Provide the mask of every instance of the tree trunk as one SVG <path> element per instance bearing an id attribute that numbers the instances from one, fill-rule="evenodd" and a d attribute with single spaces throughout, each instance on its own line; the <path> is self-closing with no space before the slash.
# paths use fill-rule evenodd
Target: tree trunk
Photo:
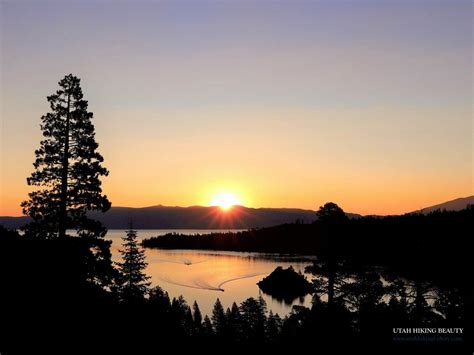
<path id="1" fill-rule="evenodd" d="M 326 249 L 327 257 L 327 264 L 328 286 L 328 309 L 332 309 L 334 303 L 335 293 L 335 259 L 333 247 L 333 242 L 332 238 L 334 237 L 334 230 L 331 225 L 326 224 L 325 229 L 326 244 L 327 250 Z"/>
<path id="2" fill-rule="evenodd" d="M 415 281 L 415 316 L 416 320 L 420 325 L 422 322 L 424 307 L 424 301 L 425 303 L 423 285 L 421 280 L 419 276 L 417 274 Z"/>
<path id="3" fill-rule="evenodd" d="M 335 273 L 334 256 L 332 255 L 332 251 L 330 251 L 328 259 L 328 307 L 331 309 L 334 303 L 334 299 Z"/>
<path id="4" fill-rule="evenodd" d="M 61 189 L 60 207 L 59 230 L 59 237 L 66 237 L 67 221 L 67 200 L 68 180 L 69 158 L 69 141 L 70 119 L 70 94 L 68 94 L 67 105 L 66 123 L 64 153 L 62 170 Z"/>

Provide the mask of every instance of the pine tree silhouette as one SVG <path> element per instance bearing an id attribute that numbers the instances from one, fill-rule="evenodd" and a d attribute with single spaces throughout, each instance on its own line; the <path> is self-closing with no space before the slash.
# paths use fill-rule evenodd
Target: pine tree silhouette
<path id="1" fill-rule="evenodd" d="M 150 284 L 149 279 L 151 278 L 143 272 L 147 265 L 144 252 L 138 245 L 137 240 L 137 232 L 130 226 L 126 233 L 126 236 L 122 238 L 123 240 L 122 248 L 120 251 L 123 261 L 118 263 L 119 269 L 122 276 L 122 281 L 120 289 L 122 298 L 125 301 L 130 301 L 142 299 L 148 292 Z"/>
<path id="2" fill-rule="evenodd" d="M 220 302 L 219 298 L 217 298 L 213 308 L 212 315 L 212 317 L 211 317 L 215 332 L 215 334 L 219 336 L 223 336 L 225 334 L 226 330 L 226 319 L 224 309 L 221 302 Z"/>
<path id="3" fill-rule="evenodd" d="M 36 158 L 34 164 L 35 170 L 27 180 L 28 185 L 40 187 L 29 194 L 29 200 L 22 202 L 23 213 L 31 217 L 34 221 L 25 228 L 30 234 L 41 235 L 48 238 L 55 237 L 64 237 L 68 228 L 76 229 L 79 235 L 93 237 L 103 237 L 106 233 L 106 229 L 98 222 L 87 218 L 87 212 L 94 210 L 107 211 L 111 205 L 108 199 L 102 193 L 100 177 L 108 175 L 108 170 L 102 166 L 103 158 L 97 150 L 98 145 L 95 139 L 94 125 L 91 121 L 93 114 L 88 111 L 88 102 L 84 100 L 79 78 L 69 74 L 59 82 L 60 89 L 54 94 L 47 97 L 52 111 L 41 117 L 42 122 L 41 127 L 44 139 L 40 143 L 40 148 L 35 151 Z"/>

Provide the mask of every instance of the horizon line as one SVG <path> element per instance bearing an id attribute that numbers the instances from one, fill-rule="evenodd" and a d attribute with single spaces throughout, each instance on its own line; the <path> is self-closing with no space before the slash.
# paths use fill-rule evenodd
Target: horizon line
<path id="1" fill-rule="evenodd" d="M 397 214 L 387 214 L 383 215 L 379 214 L 362 214 L 353 212 L 345 211 L 346 214 L 350 214 L 364 216 L 392 216 L 401 215 L 409 213 L 419 212 L 444 204 L 452 202 L 463 199 L 474 198 L 474 195 L 467 195 L 469 196 L 459 197 L 438 203 L 411 211 Z M 217 205 L 191 205 L 187 206 L 169 205 L 156 204 L 156 205 L 143 206 L 139 207 L 129 206 L 112 206 L 111 208 L 143 209 L 156 207 L 175 208 L 191 208 L 195 207 L 204 208 L 221 208 Z M 317 210 L 310 209 L 297 207 L 251 207 L 243 205 L 234 205 L 231 207 L 240 207 L 257 210 L 260 209 L 279 209 L 294 210 L 311 211 L 316 213 Z M 2 218 L 10 218 L 29 217 L 26 215 L 22 214 L 20 215 L 10 215 L 0 216 Z M 332 202 L 333 201 L 328 201 L 324 203 Z"/>

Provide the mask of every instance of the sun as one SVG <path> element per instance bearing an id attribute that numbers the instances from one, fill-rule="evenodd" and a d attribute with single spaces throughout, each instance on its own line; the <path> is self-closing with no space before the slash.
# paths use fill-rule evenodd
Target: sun
<path id="1" fill-rule="evenodd" d="M 222 210 L 226 211 L 232 208 L 233 206 L 241 204 L 241 201 L 233 194 L 228 192 L 224 192 L 215 195 L 212 200 L 211 203 L 212 206 L 219 206 Z"/>

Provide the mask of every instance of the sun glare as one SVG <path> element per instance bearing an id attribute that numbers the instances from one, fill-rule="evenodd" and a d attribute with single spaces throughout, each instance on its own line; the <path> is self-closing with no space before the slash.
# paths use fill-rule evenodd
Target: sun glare
<path id="1" fill-rule="evenodd" d="M 233 194 L 231 193 L 220 193 L 216 195 L 215 195 L 211 202 L 212 207 L 213 206 L 218 206 L 223 210 L 228 210 L 232 208 L 232 206 L 241 204 L 240 200 Z"/>

